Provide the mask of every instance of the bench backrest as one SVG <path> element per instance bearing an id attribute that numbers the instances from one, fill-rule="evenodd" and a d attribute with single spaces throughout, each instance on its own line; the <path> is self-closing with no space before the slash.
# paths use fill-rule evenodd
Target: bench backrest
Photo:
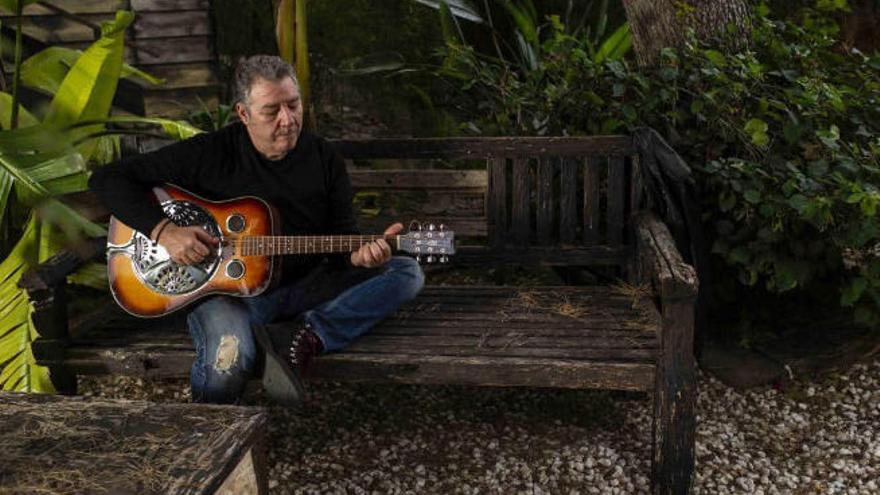
<path id="1" fill-rule="evenodd" d="M 641 185 L 637 165 L 638 155 L 632 138 L 627 136 L 594 136 L 590 137 L 505 137 L 330 140 L 348 162 L 362 232 L 379 232 L 392 222 L 414 219 L 445 225 L 458 236 L 456 263 L 473 264 L 494 263 L 537 263 L 561 266 L 626 266 L 632 237 L 627 220 L 638 208 L 641 200 Z M 108 215 L 91 194 L 75 194 L 66 198 L 92 219 Z M 127 149 L 136 152 L 150 151 L 170 141 L 150 139 L 127 144 Z"/>
<path id="2" fill-rule="evenodd" d="M 376 231 L 391 222 L 417 218 L 445 224 L 457 233 L 461 245 L 459 260 L 480 263 L 486 261 L 515 262 L 538 262 L 554 265 L 625 265 L 631 235 L 626 220 L 637 208 L 642 197 L 636 164 L 638 157 L 632 138 L 625 136 L 597 136 L 593 137 L 534 137 L 335 140 L 334 145 L 350 163 L 352 182 L 356 191 L 362 229 Z M 401 164 L 411 166 L 411 160 L 419 160 L 418 168 L 401 168 Z"/>

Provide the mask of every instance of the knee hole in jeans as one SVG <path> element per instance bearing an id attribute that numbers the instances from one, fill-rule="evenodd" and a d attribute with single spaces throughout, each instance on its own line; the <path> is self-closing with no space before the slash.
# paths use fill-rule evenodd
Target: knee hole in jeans
<path id="1" fill-rule="evenodd" d="M 222 336 L 217 350 L 217 354 L 214 367 L 218 372 L 224 373 L 229 373 L 229 371 L 237 362 L 239 354 L 239 340 L 237 336 L 228 334 Z"/>

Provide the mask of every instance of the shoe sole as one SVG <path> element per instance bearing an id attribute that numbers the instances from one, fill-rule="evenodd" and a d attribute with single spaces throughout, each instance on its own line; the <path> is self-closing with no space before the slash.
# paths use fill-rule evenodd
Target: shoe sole
<path id="1" fill-rule="evenodd" d="M 297 406 L 302 404 L 306 396 L 305 386 L 300 378 L 294 374 L 283 358 L 275 352 L 265 327 L 255 326 L 253 332 L 259 345 L 265 350 L 265 365 L 262 380 L 263 387 L 267 395 L 274 401 L 285 406 Z"/>

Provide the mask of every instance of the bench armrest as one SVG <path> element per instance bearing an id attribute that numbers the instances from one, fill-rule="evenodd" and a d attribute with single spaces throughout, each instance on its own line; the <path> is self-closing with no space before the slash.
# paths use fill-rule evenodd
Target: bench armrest
<path id="1" fill-rule="evenodd" d="M 26 289 L 33 302 L 33 296 L 38 292 L 47 290 L 65 282 L 67 276 L 71 274 L 84 265 L 99 258 L 105 251 L 106 237 L 96 237 L 85 241 L 72 249 L 61 251 L 44 262 L 26 271 L 22 276 L 18 284 L 21 289 Z"/>
<path id="2" fill-rule="evenodd" d="M 639 282 L 648 282 L 656 289 L 661 301 L 661 305 L 682 300 L 691 302 L 697 297 L 699 282 L 694 268 L 683 260 L 666 225 L 653 212 L 645 211 L 634 216 L 634 225 L 636 241 L 636 255 L 635 266 Z"/>

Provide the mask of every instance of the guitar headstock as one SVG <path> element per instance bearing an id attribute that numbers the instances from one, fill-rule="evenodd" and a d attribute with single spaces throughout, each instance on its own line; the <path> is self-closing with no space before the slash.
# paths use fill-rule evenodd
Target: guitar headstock
<path id="1" fill-rule="evenodd" d="M 399 249 L 408 253 L 416 255 L 416 260 L 431 263 L 437 262 L 446 263 L 449 259 L 449 255 L 455 254 L 454 240 L 455 232 L 448 230 L 442 223 L 438 226 L 431 224 L 424 225 L 413 220 L 410 225 L 408 232 L 399 236 Z"/>

